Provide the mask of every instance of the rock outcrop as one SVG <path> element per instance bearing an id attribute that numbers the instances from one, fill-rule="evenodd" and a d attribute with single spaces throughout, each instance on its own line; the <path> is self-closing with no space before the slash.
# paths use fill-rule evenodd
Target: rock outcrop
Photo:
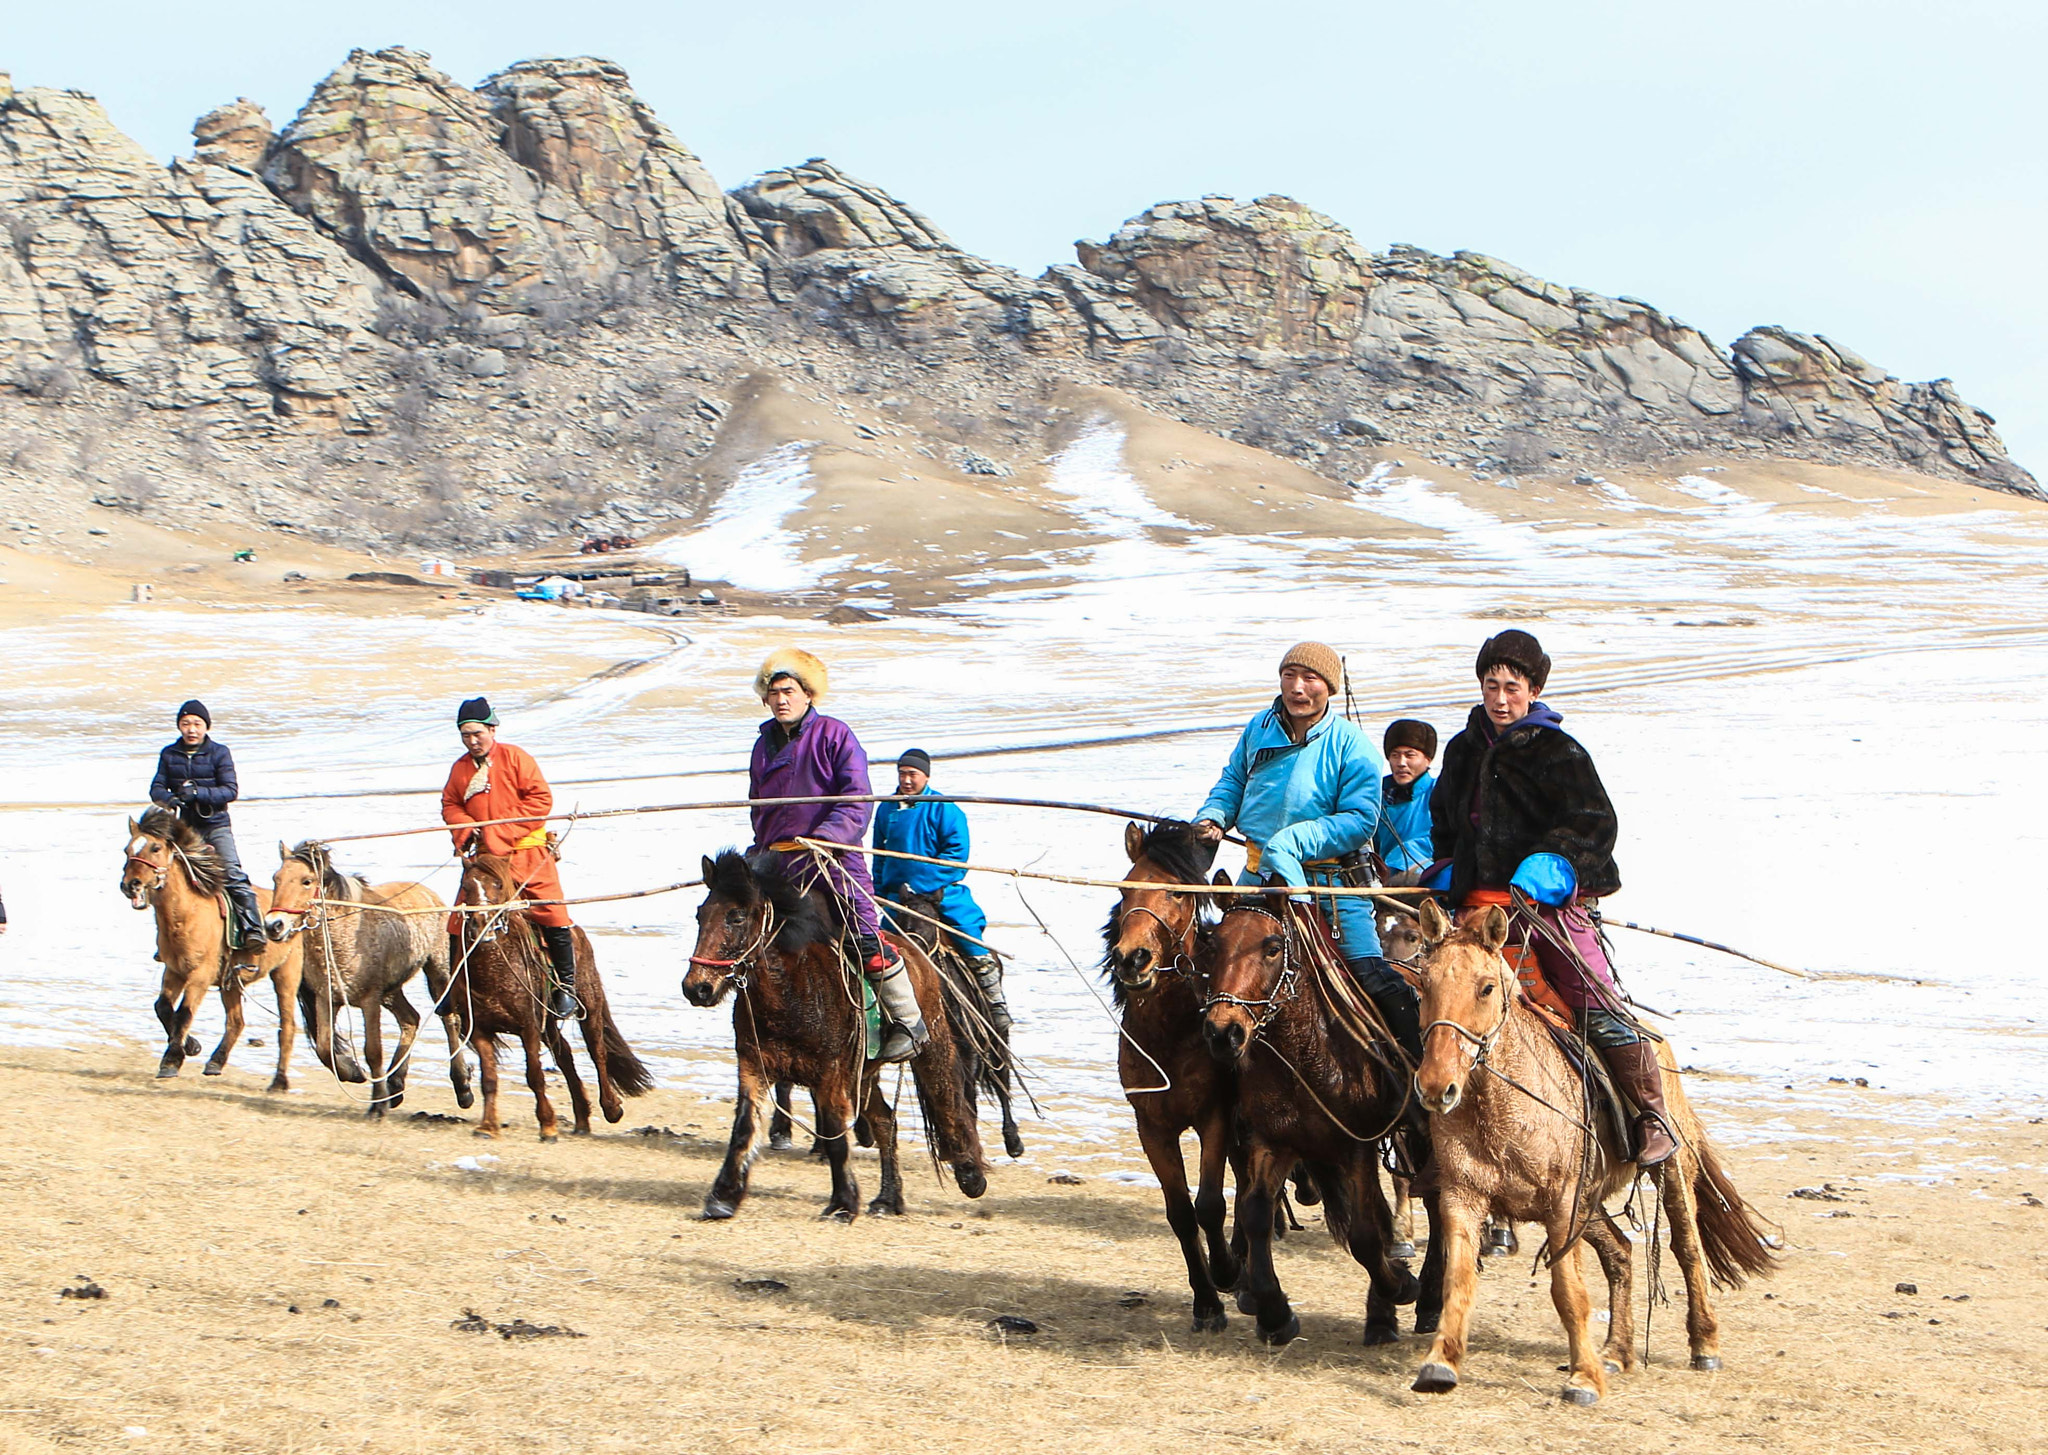
<path id="1" fill-rule="evenodd" d="M 2035 479 L 2007 457 L 1991 420 L 1943 381 L 1907 385 L 1829 340 L 1760 327 L 1725 349 L 1651 304 L 1551 284 L 1478 252 L 1368 251 L 1339 223 L 1286 196 L 1159 203 L 1035 279 L 972 255 L 906 202 L 819 159 L 769 172 L 727 193 L 607 60 L 524 60 L 468 89 L 407 48 L 352 52 L 280 132 L 246 99 L 200 119 L 192 158 L 162 167 L 114 129 L 94 100 L 70 91 L 0 91 L 0 384 L 47 400 L 105 385 L 124 399 L 246 430 L 288 431 L 303 419 L 365 431 L 419 427 L 444 401 L 510 409 L 524 362 L 601 321 L 653 341 L 664 375 L 703 377 L 765 358 L 851 392 L 898 366 L 920 370 L 920 393 L 964 421 L 932 448 L 969 449 L 978 389 L 1048 393 L 1065 381 L 1116 384 L 1159 411 L 1297 459 L 1338 479 L 1370 466 L 1374 446 L 1399 444 L 1481 472 L 1646 464 L 1683 454 L 1748 449 L 1826 461 L 1890 463 L 2039 496 Z M 647 438 L 681 440 L 690 432 L 674 419 Z"/>

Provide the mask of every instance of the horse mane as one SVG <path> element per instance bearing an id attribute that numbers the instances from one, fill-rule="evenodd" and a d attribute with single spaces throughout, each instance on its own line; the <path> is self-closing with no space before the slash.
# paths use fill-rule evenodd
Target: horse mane
<path id="1" fill-rule="evenodd" d="M 160 805 L 153 805 L 142 813 L 137 826 L 141 832 L 163 839 L 174 850 L 195 890 L 202 895 L 216 896 L 224 892 L 226 881 L 226 867 L 223 859 L 201 834 L 173 810 Z"/>
<path id="2" fill-rule="evenodd" d="M 1206 885 L 1218 846 L 1203 844 L 1191 822 L 1170 819 L 1158 822 L 1144 832 L 1137 858 L 1147 859 L 1179 883 Z M 1120 1010 L 1126 1005 L 1128 990 L 1111 970 L 1109 961 L 1121 929 L 1121 900 L 1111 909 L 1103 927 L 1104 952 L 1100 967 L 1110 987 L 1113 1004 Z M 1198 908 L 1195 929 L 1198 940 L 1209 930 L 1205 899 Z"/>
<path id="3" fill-rule="evenodd" d="M 706 881 L 708 890 L 752 910 L 766 900 L 773 910 L 777 923 L 774 945 L 792 955 L 812 945 L 833 940 L 836 933 L 820 911 L 816 898 L 788 878 L 776 861 L 766 856 L 751 861 L 730 847 L 717 854 Z"/>
<path id="4" fill-rule="evenodd" d="M 322 898 L 357 902 L 368 888 L 367 880 L 358 875 L 349 875 L 337 869 L 332 862 L 331 852 L 325 843 L 317 840 L 306 840 L 289 850 L 288 857 L 305 864 L 320 880 Z"/>

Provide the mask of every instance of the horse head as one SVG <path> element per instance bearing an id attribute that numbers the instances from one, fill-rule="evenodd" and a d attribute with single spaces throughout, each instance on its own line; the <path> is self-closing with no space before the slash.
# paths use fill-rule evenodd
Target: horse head
<path id="1" fill-rule="evenodd" d="M 1383 901 L 1376 915 L 1376 921 L 1383 957 L 1389 961 L 1413 966 L 1425 947 L 1420 920 L 1416 911 L 1406 905 L 1395 905 Z"/>
<path id="2" fill-rule="evenodd" d="M 1207 873 L 1215 852 L 1214 846 L 1201 844 L 1191 824 L 1169 821 L 1147 830 L 1135 822 L 1126 824 L 1125 848 L 1131 863 L 1126 879 L 1158 882 L 1162 887 L 1125 887 L 1104 929 L 1105 952 L 1103 965 L 1119 994 L 1148 990 L 1163 971 L 1189 968 L 1205 896 L 1171 890 L 1166 885 L 1208 885 Z M 1228 882 L 1220 873 L 1216 883 Z"/>
<path id="3" fill-rule="evenodd" d="M 702 869 L 707 895 L 697 912 L 698 936 L 681 989 L 690 1003 L 703 1009 L 716 1005 L 733 986 L 744 987 L 756 957 L 774 934 L 775 903 L 753 868 L 737 851 L 725 850 L 715 858 L 703 857 Z"/>
<path id="4" fill-rule="evenodd" d="M 265 921 L 265 933 L 272 941 L 281 942 L 303 930 L 312 919 L 317 919 L 318 900 L 329 896 L 324 893 L 331 870 L 324 847 L 315 841 L 306 841 L 292 849 L 279 841 L 280 863 L 273 877 L 272 899 Z"/>
<path id="5" fill-rule="evenodd" d="M 120 891 L 137 911 L 150 909 L 155 892 L 163 887 L 167 878 L 172 852 L 172 843 L 167 826 L 160 822 L 163 810 L 152 809 L 145 812 L 140 822 L 131 817 L 127 822 L 128 836 L 124 868 L 119 884 Z"/>
<path id="6" fill-rule="evenodd" d="M 1459 926 L 1433 901 L 1424 901 L 1419 922 L 1424 948 L 1420 964 L 1420 1015 L 1423 1022 L 1423 1056 L 1415 1076 L 1416 1094 L 1426 1109 L 1446 1114 L 1457 1108 L 1479 1067 L 1484 1065 L 1512 1011 L 1519 984 L 1500 952 L 1508 937 L 1508 921 L 1502 909 L 1491 905 Z"/>
<path id="7" fill-rule="evenodd" d="M 1203 1032 L 1213 1058 L 1228 1065 L 1242 1058 L 1291 993 L 1298 970 L 1298 951 L 1283 895 L 1276 892 L 1269 905 L 1240 903 L 1225 913 L 1212 932 L 1214 970 L 1210 995 L 1204 1009 Z"/>

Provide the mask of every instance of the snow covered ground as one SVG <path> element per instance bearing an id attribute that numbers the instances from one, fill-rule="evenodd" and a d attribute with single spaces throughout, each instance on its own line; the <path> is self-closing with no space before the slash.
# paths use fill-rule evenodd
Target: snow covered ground
<path id="1" fill-rule="evenodd" d="M 1898 979 L 1806 982 L 1691 947 L 1617 931 L 1628 986 L 1667 1020 L 1685 1062 L 1745 1079 L 1705 1083 L 1702 1095 L 1792 1095 L 1840 1076 L 1924 1096 L 1930 1116 L 1961 1106 L 2048 1107 L 2043 951 L 2030 914 L 2047 868 L 2048 515 L 1994 507 L 1944 516 L 1830 515 L 1759 503 L 1704 476 L 1683 483 L 1694 503 L 1633 514 L 1627 526 L 1537 527 L 1391 474 L 1361 486 L 1381 511 L 1443 531 L 1442 540 L 1188 536 L 1127 477 L 1093 506 L 1118 526 L 1098 545 L 1047 544 L 1047 578 L 988 583 L 944 616 L 834 629 L 809 620 L 705 619 L 678 641 L 643 617 L 506 603 L 451 621 L 296 612 L 111 608 L 8 634 L 15 686 L 0 715 L 0 770 L 12 786 L 0 875 L 15 925 L 0 944 L 0 1039 L 80 1046 L 153 1038 L 150 923 L 116 896 L 124 815 L 140 801 L 173 704 L 194 692 L 210 701 L 252 800 L 235 810 L 243 853 L 267 877 L 277 841 L 427 824 L 455 742 L 454 701 L 483 690 L 559 785 L 558 805 L 585 809 L 735 797 L 759 712 L 745 690 L 754 664 L 771 644 L 797 640 L 832 662 L 831 710 L 853 722 L 879 763 L 914 743 L 935 753 L 941 788 L 1185 812 L 1199 803 L 1239 723 L 1266 704 L 1279 654 L 1305 635 L 1345 652 L 1365 720 L 1420 713 L 1454 733 L 1472 698 L 1470 659 L 1482 636 L 1512 621 L 1540 634 L 1557 663 L 1548 699 L 1593 752 L 1621 813 L 1623 890 L 1610 914 L 1728 942 L 1783 962 Z M 1094 988 L 1107 892 L 992 880 L 975 885 L 1013 964 L 1021 1040 L 1047 1119 L 1032 1135 L 1068 1161 L 1124 1110 L 1114 1082 L 1113 1031 Z M 729 1092 L 728 1015 L 691 1010 L 677 994 L 696 897 L 680 894 L 586 909 L 622 1027 L 671 1077 Z M 700 855 L 747 839 L 743 814 L 727 811 L 658 814 L 578 826 L 562 872 L 572 895 L 642 887 L 691 875 Z M 992 807 L 973 813 L 977 859 L 1111 877 L 1124 862 L 1114 820 Z M 375 878 L 424 876 L 445 894 L 454 878 L 443 837 L 428 835 L 348 846 L 342 860 Z M 788 564 L 779 522 L 739 514 L 765 562 Z M 1084 435 L 1069 471 L 1115 474 L 1114 446 Z M 804 488 L 781 478 L 761 486 L 764 502 Z"/>

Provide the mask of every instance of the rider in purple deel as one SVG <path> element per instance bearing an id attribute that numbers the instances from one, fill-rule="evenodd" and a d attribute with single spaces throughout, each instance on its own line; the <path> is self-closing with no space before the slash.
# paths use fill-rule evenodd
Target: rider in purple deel
<path id="1" fill-rule="evenodd" d="M 754 838 L 748 857 L 772 855 L 791 881 L 806 888 L 822 880 L 841 903 L 865 973 L 890 1024 L 879 1058 L 885 1061 L 907 1060 L 926 1044 L 929 1037 L 905 966 L 893 948 L 881 941 L 872 880 L 864 853 L 843 848 L 814 852 L 795 842 L 800 837 L 855 847 L 863 842 L 874 807 L 868 803 L 756 804 L 751 810 Z M 771 652 L 755 676 L 753 687 L 772 716 L 762 725 L 751 756 L 749 796 L 754 799 L 872 794 L 866 753 L 848 724 L 815 710 L 829 683 L 826 668 L 815 656 L 794 647 Z"/>

